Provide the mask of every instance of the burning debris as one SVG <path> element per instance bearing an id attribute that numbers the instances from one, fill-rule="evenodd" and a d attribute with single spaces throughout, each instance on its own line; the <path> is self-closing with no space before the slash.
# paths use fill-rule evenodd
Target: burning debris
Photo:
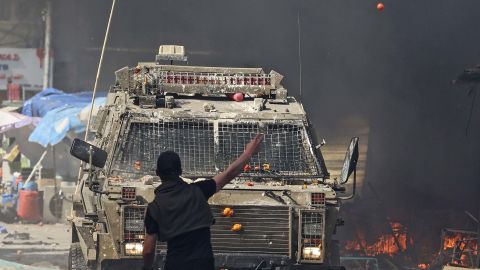
<path id="1" fill-rule="evenodd" d="M 442 233 L 442 248 L 439 256 L 443 261 L 442 263 L 454 266 L 458 266 L 468 268 L 476 267 L 478 252 L 478 234 L 475 232 L 451 229 L 445 229 Z"/>
<path id="2" fill-rule="evenodd" d="M 345 252 L 350 255 L 377 256 L 382 255 L 386 255 L 393 258 L 395 255 L 407 253 L 409 247 L 413 246 L 413 238 L 408 235 L 408 230 L 405 226 L 398 222 L 390 222 L 391 233 L 378 236 L 374 243 L 368 243 L 364 232 L 357 232 L 356 235 L 357 239 L 353 240 L 347 241 L 344 247 Z"/>
<path id="3" fill-rule="evenodd" d="M 389 267 L 386 269 L 427 269 L 430 265 L 426 263 L 418 263 L 416 254 L 414 248 L 414 240 L 408 229 L 408 227 L 397 221 L 388 223 L 388 232 L 381 232 L 373 238 L 364 231 L 358 231 L 354 234 L 356 239 L 346 241 L 345 245 L 343 246 L 344 256 L 356 256 L 360 258 L 369 257 L 379 259 L 380 270 Z"/>
<path id="4" fill-rule="evenodd" d="M 420 263 L 422 264 L 418 264 L 418 268 L 421 269 L 428 269 L 430 265 L 425 263 Z"/>
<path id="5" fill-rule="evenodd" d="M 389 230 L 374 230 L 376 228 L 366 227 L 362 230 L 357 230 L 351 239 L 344 242 L 342 255 L 348 258 L 377 258 L 381 269 L 413 269 L 441 269 L 446 265 L 464 268 L 474 268 L 478 262 L 478 233 L 471 231 L 451 229 L 443 229 L 441 235 L 440 241 L 435 241 L 438 245 L 436 251 L 432 253 L 428 249 L 428 242 L 432 242 L 430 237 L 423 235 L 417 228 L 415 231 L 411 230 L 403 223 L 395 221 L 388 223 Z"/>

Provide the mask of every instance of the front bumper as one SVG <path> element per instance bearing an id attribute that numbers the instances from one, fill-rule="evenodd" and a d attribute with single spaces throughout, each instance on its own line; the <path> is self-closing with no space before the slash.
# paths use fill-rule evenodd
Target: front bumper
<path id="1" fill-rule="evenodd" d="M 291 261 L 287 257 L 267 255 L 230 254 L 215 254 L 215 270 L 252 270 L 256 269 L 263 270 L 310 270 L 333 269 L 339 269 L 325 266 L 326 265 L 312 264 L 297 264 Z M 143 264 L 143 259 L 138 259 L 128 258 L 130 259 L 106 260 L 101 261 L 101 270 L 123 270 L 140 269 Z M 155 265 L 156 265 L 155 270 L 164 270 L 163 266 L 165 261 L 165 255 L 157 255 Z"/>
<path id="2" fill-rule="evenodd" d="M 214 255 L 215 261 L 215 270 L 251 270 L 255 269 L 264 270 L 319 270 L 321 265 L 317 264 L 297 264 L 285 256 L 280 256 L 256 254 L 238 254 L 230 253 L 226 254 L 218 253 Z M 163 266 L 165 257 L 161 255 L 157 255 L 156 264 L 160 267 L 159 270 L 163 270 Z"/>

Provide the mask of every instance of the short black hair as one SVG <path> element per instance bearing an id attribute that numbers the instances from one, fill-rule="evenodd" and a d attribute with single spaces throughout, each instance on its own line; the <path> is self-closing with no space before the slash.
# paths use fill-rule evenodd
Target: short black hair
<path id="1" fill-rule="evenodd" d="M 172 151 L 165 151 L 160 154 L 157 160 L 157 167 L 156 172 L 157 174 L 160 178 L 165 177 L 180 176 L 182 173 L 181 161 L 179 156 L 176 152 Z"/>

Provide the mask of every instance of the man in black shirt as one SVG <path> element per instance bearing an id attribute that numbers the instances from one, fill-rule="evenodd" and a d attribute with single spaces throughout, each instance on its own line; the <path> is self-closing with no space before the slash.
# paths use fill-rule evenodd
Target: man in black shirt
<path id="1" fill-rule="evenodd" d="M 157 161 L 157 175 L 162 179 L 162 184 L 155 189 L 155 199 L 148 206 L 145 218 L 146 237 L 145 235 L 143 254 L 145 270 L 151 270 L 155 255 L 156 240 L 167 241 L 167 253 L 165 270 L 214 270 L 214 260 L 210 238 L 210 227 L 213 221 L 213 216 L 207 201 L 212 195 L 220 190 L 228 183 L 242 172 L 243 167 L 257 151 L 263 138 L 263 134 L 258 134 L 246 147 L 243 153 L 223 172 L 208 180 L 188 184 L 180 178 L 182 171 L 180 158 L 175 152 L 169 151 L 161 153 Z"/>

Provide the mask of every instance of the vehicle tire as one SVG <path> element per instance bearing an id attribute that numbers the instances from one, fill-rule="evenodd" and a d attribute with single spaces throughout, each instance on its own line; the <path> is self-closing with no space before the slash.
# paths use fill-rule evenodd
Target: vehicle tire
<path id="1" fill-rule="evenodd" d="M 69 257 L 68 268 L 70 270 L 90 270 L 90 269 L 86 264 L 81 248 L 80 243 L 76 242 L 78 243 L 72 243 L 70 247 L 69 253 Z"/>

